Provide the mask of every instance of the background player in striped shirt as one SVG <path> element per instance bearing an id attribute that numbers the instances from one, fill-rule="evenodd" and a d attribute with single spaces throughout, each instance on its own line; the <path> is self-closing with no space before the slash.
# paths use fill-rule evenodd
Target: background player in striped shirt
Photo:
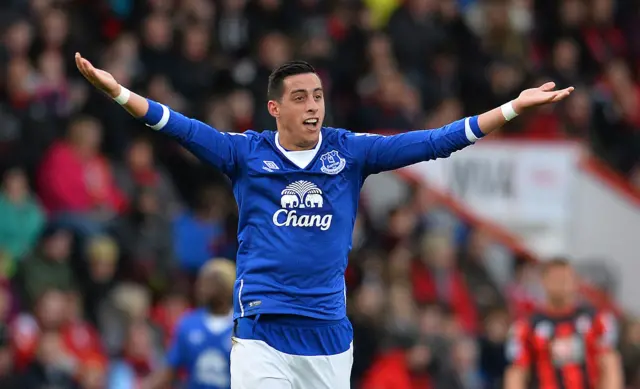
<path id="1" fill-rule="evenodd" d="M 611 313 L 601 312 L 579 302 L 577 277 L 569 262 L 563 259 L 554 259 L 545 264 L 542 271 L 543 283 L 546 293 L 546 303 L 528 317 L 517 322 L 513 326 L 507 346 L 507 353 L 511 363 L 505 378 L 505 389 L 522 389 L 530 387 L 540 389 L 622 389 L 621 367 L 616 349 L 617 333 L 615 318 Z"/>

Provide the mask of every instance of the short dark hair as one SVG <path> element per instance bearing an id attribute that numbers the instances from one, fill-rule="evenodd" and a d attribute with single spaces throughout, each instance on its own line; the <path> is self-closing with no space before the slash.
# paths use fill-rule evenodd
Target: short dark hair
<path id="1" fill-rule="evenodd" d="M 316 74 L 316 70 L 312 65 L 305 61 L 298 61 L 290 61 L 283 64 L 274 70 L 270 75 L 268 81 L 268 88 L 267 95 L 269 100 L 279 100 L 282 98 L 284 91 L 284 81 L 287 77 L 295 75 L 311 73 Z"/>

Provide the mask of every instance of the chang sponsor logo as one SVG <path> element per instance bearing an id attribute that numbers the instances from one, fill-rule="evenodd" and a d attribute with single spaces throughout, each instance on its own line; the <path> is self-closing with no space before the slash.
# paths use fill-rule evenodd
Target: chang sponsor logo
<path id="1" fill-rule="evenodd" d="M 274 213 L 272 219 L 274 224 L 279 227 L 317 227 L 324 231 L 328 230 L 331 226 L 332 218 L 332 214 L 324 214 L 305 211 L 304 214 L 298 211 L 302 209 L 311 209 L 320 211 L 324 204 L 323 192 L 313 183 L 301 180 L 290 184 L 281 192 L 280 209 Z"/>

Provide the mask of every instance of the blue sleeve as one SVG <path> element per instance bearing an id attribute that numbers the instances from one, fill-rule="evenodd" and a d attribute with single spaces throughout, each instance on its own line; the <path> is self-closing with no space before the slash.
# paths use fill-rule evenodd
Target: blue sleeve
<path id="1" fill-rule="evenodd" d="M 148 99 L 149 109 L 146 115 L 139 119 L 151 128 L 166 134 L 175 139 L 198 158 L 211 164 L 229 176 L 234 176 L 238 163 L 239 157 L 247 146 L 249 142 L 247 134 L 221 132 L 204 123 L 197 120 L 188 118 L 181 114 L 169 108 L 154 101 Z"/>
<path id="2" fill-rule="evenodd" d="M 168 349 L 166 356 L 166 362 L 170 368 L 177 369 L 185 365 L 184 357 L 185 353 L 184 351 L 185 345 L 185 329 L 184 318 L 178 325 L 175 332 L 174 336 Z"/>
<path id="3" fill-rule="evenodd" d="M 454 152 L 462 149 L 470 145 L 483 136 L 478 125 L 478 117 L 474 116 L 456 121 L 437 129 L 427 130 L 419 130 L 391 136 L 386 136 L 370 134 L 352 134 L 348 136 L 351 148 L 356 152 L 357 158 L 361 161 L 365 175 L 374 174 L 384 171 L 393 170 L 420 162 L 440 158 L 447 158 Z"/>

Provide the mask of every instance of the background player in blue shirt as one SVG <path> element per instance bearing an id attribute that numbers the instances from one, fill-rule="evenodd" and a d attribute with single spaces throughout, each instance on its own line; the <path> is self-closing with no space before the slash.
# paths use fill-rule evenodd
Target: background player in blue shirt
<path id="1" fill-rule="evenodd" d="M 232 295 L 235 276 L 235 264 L 225 259 L 215 259 L 206 263 L 200 270 L 196 285 L 197 295 L 201 308 L 185 315 L 179 322 L 167 356 L 167 366 L 162 370 L 154 373 L 143 385 L 144 389 L 161 389 L 170 387 L 182 371 L 186 371 L 186 389 L 230 389 L 230 353 L 232 345 L 233 320 L 232 315 Z"/>
<path id="2" fill-rule="evenodd" d="M 322 127 L 325 111 L 322 83 L 312 66 L 304 62 L 294 61 L 275 69 L 269 78 L 267 111 L 276 119 L 277 131 L 248 132 L 237 134 L 220 132 L 201 122 L 188 118 L 156 102 L 144 98 L 123 87 L 109 74 L 94 67 L 77 53 L 76 62 L 79 70 L 89 81 L 149 127 L 173 137 L 200 159 L 218 168 L 231 179 L 239 211 L 237 274 L 234 291 L 235 340 L 231 355 L 232 389 L 344 389 L 350 386 L 353 330 L 346 316 L 346 290 L 344 277 L 361 187 L 367 176 L 428 160 L 443 158 L 474 143 L 530 107 L 559 101 L 570 95 L 574 88 L 556 91 L 553 83 L 523 91 L 518 98 L 486 113 L 462 119 L 438 129 L 414 131 L 392 136 L 352 133 L 343 129 Z"/>

